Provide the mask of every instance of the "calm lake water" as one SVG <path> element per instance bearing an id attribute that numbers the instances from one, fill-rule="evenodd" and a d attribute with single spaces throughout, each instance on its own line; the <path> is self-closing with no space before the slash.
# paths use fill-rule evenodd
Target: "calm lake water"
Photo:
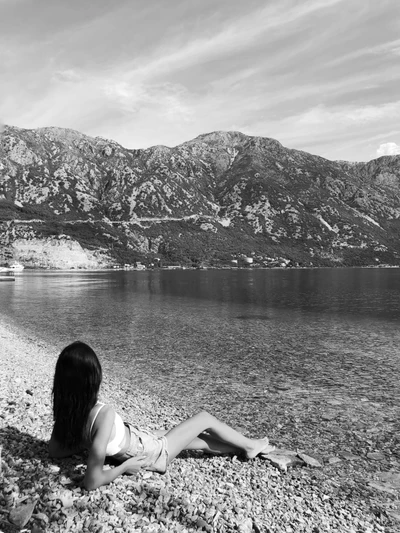
<path id="1" fill-rule="evenodd" d="M 113 372 L 137 386 L 164 397 L 168 401 L 192 409 L 203 407 L 215 410 L 222 403 L 232 414 L 239 413 L 261 430 L 263 425 L 263 395 L 266 391 L 295 389 L 306 394 L 341 394 L 356 398 L 367 395 L 370 400 L 390 403 L 399 402 L 400 354 L 400 269 L 317 269 L 313 270 L 259 270 L 104 272 L 22 272 L 13 283 L 0 283 L 0 316 L 60 348 L 77 338 L 91 344 L 99 355 L 106 372 Z"/>

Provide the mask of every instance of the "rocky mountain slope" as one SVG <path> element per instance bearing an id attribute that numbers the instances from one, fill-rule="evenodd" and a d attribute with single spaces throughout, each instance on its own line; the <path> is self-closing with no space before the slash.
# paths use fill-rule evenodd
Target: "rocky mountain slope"
<path id="1" fill-rule="evenodd" d="M 247 136 L 239 132 L 216 132 L 203 135 L 173 148 L 159 146 L 138 150 L 127 149 L 112 141 L 97 137 L 92 138 L 75 131 L 57 128 L 23 129 L 7 126 L 1 135 L 0 152 L 0 264 L 16 258 L 29 266 L 85 268 L 159 258 L 165 263 L 198 264 L 202 263 L 221 264 L 241 255 L 252 255 L 255 263 L 272 263 L 283 258 L 291 264 L 310 265 L 400 264 L 400 198 L 400 156 L 387 156 L 365 163 L 331 161 L 303 152 L 286 148 L 274 139 Z"/>

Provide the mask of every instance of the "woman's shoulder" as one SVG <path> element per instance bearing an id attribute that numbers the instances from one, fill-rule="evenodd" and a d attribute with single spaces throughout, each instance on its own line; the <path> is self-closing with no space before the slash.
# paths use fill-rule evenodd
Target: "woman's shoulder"
<path id="1" fill-rule="evenodd" d="M 101 423 L 103 423 L 114 418 L 115 412 L 112 406 L 108 404 L 101 403 L 97 403 L 91 410 L 89 414 L 88 420 L 88 424 L 90 429 L 90 433 Z"/>
<path id="2" fill-rule="evenodd" d="M 114 409 L 112 405 L 100 402 L 97 402 L 91 410 L 89 415 L 89 419 L 95 420 L 96 419 L 103 416 L 108 413 L 115 413 Z"/>
<path id="3" fill-rule="evenodd" d="M 115 416 L 115 412 L 112 406 L 105 403 L 101 408 L 96 410 L 96 407 L 93 408 L 89 416 L 89 437 L 90 441 L 92 441 L 101 428 L 111 431 L 114 423 Z"/>

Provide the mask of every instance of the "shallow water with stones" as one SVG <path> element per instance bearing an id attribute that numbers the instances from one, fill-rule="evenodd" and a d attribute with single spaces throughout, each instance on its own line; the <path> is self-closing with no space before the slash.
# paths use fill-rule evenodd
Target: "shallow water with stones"
<path id="1" fill-rule="evenodd" d="M 105 370 L 132 384 L 132 395 L 138 387 L 191 411 L 205 408 L 251 434 L 267 434 L 282 444 L 301 447 L 313 433 L 323 449 L 332 446 L 332 434 L 346 440 L 346 426 L 369 430 L 372 426 L 383 435 L 393 431 L 400 394 L 398 385 L 400 374 L 400 269 L 302 269 L 297 270 L 249 270 L 82 272 L 59 272 L 23 271 L 14 282 L 0 284 L 0 313 L 2 317 L 56 346 L 59 351 L 69 342 L 80 338 L 92 345 L 100 357 Z"/>

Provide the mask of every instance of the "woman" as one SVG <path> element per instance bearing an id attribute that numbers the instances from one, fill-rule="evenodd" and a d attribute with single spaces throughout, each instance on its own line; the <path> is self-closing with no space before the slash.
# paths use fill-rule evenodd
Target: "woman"
<path id="1" fill-rule="evenodd" d="M 249 460 L 261 453 L 269 453 L 275 448 L 269 445 L 268 439 L 249 439 L 205 411 L 199 413 L 177 425 L 169 431 L 159 430 L 152 433 L 124 422 L 111 406 L 98 402 L 98 395 L 102 379 L 102 371 L 100 363 L 95 353 L 87 344 L 77 341 L 63 349 L 56 363 L 53 387 L 53 404 L 54 426 L 49 444 L 49 452 L 52 457 L 60 458 L 79 453 L 86 448 L 89 452 L 84 482 L 85 489 L 92 490 L 109 483 L 122 474 L 132 474 L 145 469 L 165 474 L 168 464 L 183 450 L 201 450 L 215 454 L 236 453 L 243 452 Z M 113 458 L 119 464 L 112 469 L 103 469 L 106 456 Z"/>

